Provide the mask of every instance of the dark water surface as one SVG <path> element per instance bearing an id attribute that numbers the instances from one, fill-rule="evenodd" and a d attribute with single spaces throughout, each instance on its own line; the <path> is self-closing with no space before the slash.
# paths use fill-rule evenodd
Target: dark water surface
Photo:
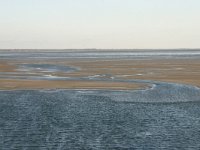
<path id="1" fill-rule="evenodd" d="M 4 150 L 19 149 L 53 149 L 116 149 L 165 149 L 200 149 L 200 101 L 176 102 L 161 102 L 143 103 L 131 101 L 116 101 L 109 95 L 107 91 L 104 97 L 104 92 L 89 91 L 52 90 L 48 91 L 0 91 L 0 149 Z M 126 99 L 122 91 L 121 98 Z"/>

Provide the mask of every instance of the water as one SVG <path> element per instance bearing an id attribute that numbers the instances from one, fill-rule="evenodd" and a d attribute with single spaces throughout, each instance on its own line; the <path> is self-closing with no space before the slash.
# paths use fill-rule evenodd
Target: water
<path id="1" fill-rule="evenodd" d="M 162 102 L 162 100 L 158 103 L 147 103 L 119 101 L 115 101 L 111 96 L 102 96 L 103 91 L 100 92 L 64 90 L 48 90 L 44 91 L 1 91 L 0 94 L 0 149 L 75 149 L 149 149 L 200 149 L 200 101 L 186 102 Z M 121 99 L 125 99 L 122 93 Z"/>
<path id="2" fill-rule="evenodd" d="M 66 50 L 18 50 L 2 51 L 1 49 L 0 54 L 0 59 L 21 59 L 19 58 L 26 59 L 64 59 L 69 58 L 67 59 L 73 58 L 71 59 L 78 58 L 95 58 L 95 59 L 99 58 L 104 59 L 121 58 L 133 58 L 138 59 L 150 57 L 157 58 L 177 58 L 175 57 L 181 58 L 179 57 L 186 58 L 190 58 L 190 57 L 194 58 L 199 58 L 200 56 L 200 51 L 198 50 L 123 50 L 119 51 L 113 50 L 108 50 L 104 51 L 98 50 Z"/>
<path id="3" fill-rule="evenodd" d="M 69 72 L 76 71 L 77 69 L 72 67 L 59 65 L 49 64 L 22 64 L 18 66 L 18 70 L 26 71 L 28 72 L 33 71 L 48 72 Z"/>

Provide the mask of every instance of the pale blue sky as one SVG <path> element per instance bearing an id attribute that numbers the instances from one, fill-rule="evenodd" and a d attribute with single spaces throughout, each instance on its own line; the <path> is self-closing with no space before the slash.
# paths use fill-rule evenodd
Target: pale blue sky
<path id="1" fill-rule="evenodd" d="M 200 48 L 200 0 L 0 0 L 0 48 Z"/>

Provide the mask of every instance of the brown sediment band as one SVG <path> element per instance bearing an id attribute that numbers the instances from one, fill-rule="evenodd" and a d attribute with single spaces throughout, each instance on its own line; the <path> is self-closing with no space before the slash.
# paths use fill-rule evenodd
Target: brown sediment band
<path id="1" fill-rule="evenodd" d="M 6 61 L 0 61 L 0 72 L 13 72 L 15 68 L 15 66 L 13 65 L 8 64 L 8 62 Z"/>
<path id="2" fill-rule="evenodd" d="M 178 59 L 153 59 L 131 60 L 117 60 L 115 59 L 111 61 L 110 60 L 106 61 L 100 61 L 102 60 L 90 62 L 92 61 L 84 61 L 80 62 L 76 61 L 69 63 L 72 65 L 77 66 L 84 69 L 77 72 L 69 73 L 68 76 L 74 76 L 78 77 L 82 76 L 86 76 L 90 74 L 104 74 L 106 73 L 116 77 L 119 79 L 125 79 L 123 80 L 130 79 L 152 80 L 170 82 L 189 84 L 194 85 L 200 87 L 200 60 L 198 59 L 180 59 L 176 58 Z"/>
<path id="3" fill-rule="evenodd" d="M 77 81 L 79 80 L 73 81 L 56 81 L 38 80 L 24 80 L 6 79 L 0 79 L 0 89 L 3 90 L 13 90 L 20 89 L 24 90 L 29 89 L 99 89 L 118 90 L 127 90 L 144 89 L 149 88 L 149 85 L 146 84 L 121 82 L 116 82 L 98 81 Z"/>
<path id="4" fill-rule="evenodd" d="M 92 76 L 97 75 L 108 75 L 106 76 L 102 76 L 97 78 L 107 78 L 114 77 L 118 79 L 124 79 L 122 80 L 131 79 L 152 80 L 170 82 L 189 84 L 194 85 L 200 87 L 200 59 L 189 59 L 183 58 L 185 59 L 146 59 L 130 60 L 124 59 L 116 60 L 118 59 L 106 60 L 107 59 L 101 60 L 95 60 L 93 59 L 89 60 L 85 59 L 63 60 L 52 60 L 44 61 L 40 60 L 39 62 L 33 61 L 23 60 L 15 62 L 14 60 L 10 60 L 0 61 L 0 72 L 6 73 L 7 72 L 15 72 L 15 64 L 26 63 L 48 63 L 52 64 L 53 63 L 80 68 L 80 70 L 68 73 L 60 72 L 56 72 L 49 74 L 54 76 L 63 77 L 71 77 L 76 78 Z M 119 86 L 114 88 L 120 89 L 122 83 L 114 85 L 112 81 L 112 86 Z M 55 81 L 48 81 L 51 82 L 58 82 L 60 85 L 63 82 Z M 30 82 L 34 82 L 31 79 Z M 79 81 L 75 82 L 79 84 Z M 32 72 L 37 73 L 38 72 Z M 107 82 L 105 85 L 106 86 Z"/>

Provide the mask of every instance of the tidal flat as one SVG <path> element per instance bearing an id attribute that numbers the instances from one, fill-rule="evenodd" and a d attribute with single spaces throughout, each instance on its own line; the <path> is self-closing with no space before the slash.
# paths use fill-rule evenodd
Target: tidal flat
<path id="1" fill-rule="evenodd" d="M 110 50 L 1 50 L 0 52 L 0 149 L 100 149 L 153 149 L 200 149 L 200 58 L 200 50 Z"/>

